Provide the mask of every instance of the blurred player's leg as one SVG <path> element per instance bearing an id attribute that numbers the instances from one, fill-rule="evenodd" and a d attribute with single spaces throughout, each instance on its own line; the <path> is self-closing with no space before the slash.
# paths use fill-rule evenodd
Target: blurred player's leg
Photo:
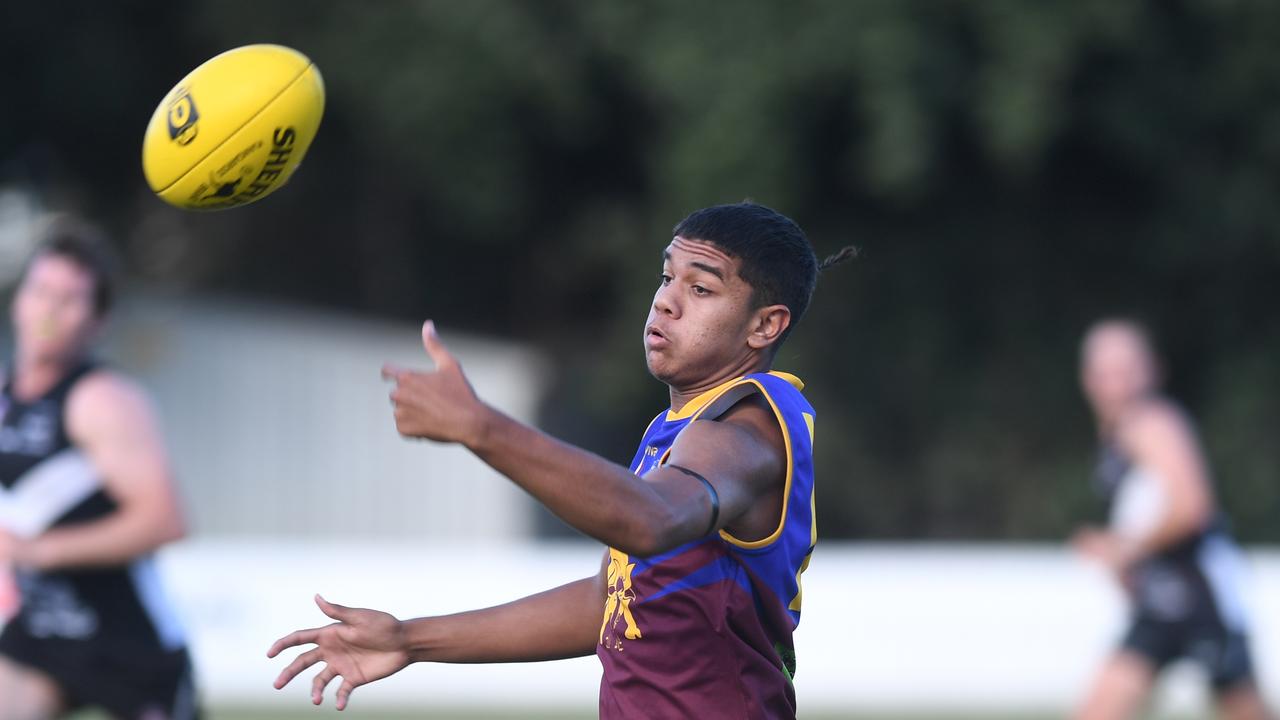
<path id="1" fill-rule="evenodd" d="M 1269 720 L 1270 716 L 1265 706 L 1260 693 L 1255 685 L 1251 682 L 1246 682 L 1239 685 L 1217 693 L 1216 700 L 1220 717 L 1224 720 Z"/>
<path id="2" fill-rule="evenodd" d="M 1154 670 L 1146 659 L 1133 653 L 1121 651 L 1107 661 L 1081 709 L 1076 716 L 1076 720 L 1125 720 L 1136 716 L 1149 695 L 1155 676 Z"/>
<path id="3" fill-rule="evenodd" d="M 62 712 L 62 700 L 55 684 L 42 674 L 20 666 L 0 656 L 0 698 L 4 698 L 0 705 L 0 720 L 49 720 Z"/>

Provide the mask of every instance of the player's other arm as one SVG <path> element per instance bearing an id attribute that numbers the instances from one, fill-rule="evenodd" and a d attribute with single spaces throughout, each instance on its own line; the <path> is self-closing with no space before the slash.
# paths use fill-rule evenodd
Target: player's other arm
<path id="1" fill-rule="evenodd" d="M 334 605 L 317 596 L 316 601 L 323 613 L 337 621 L 329 626 L 294 632 L 277 641 L 267 653 L 271 658 L 288 648 L 311 643 L 317 646 L 294 659 L 279 675 L 274 686 L 281 689 L 306 668 L 319 663 L 326 663 L 312 682 L 312 702 L 320 705 L 325 687 L 336 677 L 343 677 L 336 696 L 337 709 L 344 709 L 354 688 L 384 678 L 415 662 L 480 663 L 541 661 L 583 656 L 594 652 L 601 624 L 607 568 L 607 563 L 597 575 L 496 607 L 451 615 L 399 621 L 385 612 Z"/>
<path id="2" fill-rule="evenodd" d="M 71 440 L 84 452 L 96 472 L 100 474 L 106 493 L 117 503 L 117 510 L 101 519 L 52 529 L 28 541 L 18 541 L 14 559 L 19 564 L 38 569 L 119 566 L 185 535 L 185 523 L 176 494 L 157 416 L 145 391 L 131 381 L 108 371 L 98 371 L 80 381 L 69 396 L 66 408 L 66 427 Z"/>
<path id="3" fill-rule="evenodd" d="M 1159 522 L 1148 534 L 1140 538 L 1124 538 L 1110 531 L 1087 529 L 1076 534 L 1073 543 L 1087 555 L 1097 558 L 1118 571 L 1123 571 L 1134 563 L 1181 541 L 1204 527 L 1212 519 L 1213 505 L 1208 473 L 1198 442 L 1186 419 L 1167 403 L 1151 401 L 1127 416 L 1119 427 L 1118 442 L 1135 464 L 1151 471 L 1152 479 L 1159 484 L 1164 504 Z"/>
<path id="4" fill-rule="evenodd" d="M 742 401 L 719 420 L 693 422 L 678 436 L 669 462 L 704 476 L 715 490 L 714 497 L 699 480 L 666 465 L 639 478 L 624 467 L 542 433 L 487 406 L 476 397 L 459 366 L 428 324 L 424 329 L 424 344 L 438 368 L 433 372 L 417 372 L 385 367 L 384 374 L 398 383 L 392 392 L 397 428 L 403 435 L 464 444 L 484 461 L 519 485 L 571 526 L 619 550 L 642 557 L 657 554 L 738 521 L 761 497 L 778 491 L 785 473 L 785 450 L 777 420 L 758 397 Z"/>
<path id="5" fill-rule="evenodd" d="M 1213 505 L 1208 474 L 1198 442 L 1186 419 L 1171 406 L 1163 402 L 1152 402 L 1141 407 L 1121 425 L 1118 440 L 1137 465 L 1150 470 L 1155 481 L 1160 484 L 1165 502 L 1160 521 L 1148 535 L 1138 540 L 1129 551 L 1135 560 L 1175 544 L 1204 528 L 1212 517 Z"/>

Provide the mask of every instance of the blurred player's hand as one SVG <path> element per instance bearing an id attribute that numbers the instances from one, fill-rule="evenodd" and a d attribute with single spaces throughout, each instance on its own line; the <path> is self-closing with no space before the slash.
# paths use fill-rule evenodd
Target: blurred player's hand
<path id="1" fill-rule="evenodd" d="M 0 624 L 12 619 L 17 613 L 21 604 L 21 598 L 14 572 L 20 552 L 20 541 L 18 537 L 5 530 L 0 530 Z"/>
<path id="2" fill-rule="evenodd" d="M 8 530 L 0 529 L 0 564 L 6 564 L 17 567 L 24 567 L 30 565 L 33 559 L 33 542 L 22 538 Z"/>
<path id="3" fill-rule="evenodd" d="M 427 321 L 423 327 L 423 341 L 426 352 L 437 367 L 434 371 L 424 372 L 408 370 L 388 364 L 382 368 L 383 378 L 394 381 L 396 385 L 390 395 L 394 410 L 397 430 L 404 436 L 447 442 L 469 444 L 480 432 L 483 404 L 479 401 L 456 359 L 449 352 L 436 333 L 433 321 Z"/>
<path id="4" fill-rule="evenodd" d="M 325 666 L 314 678 L 312 686 L 312 703 L 321 704 L 326 686 L 336 677 L 341 677 L 342 681 L 336 694 L 336 708 L 341 711 L 347 706 L 351 692 L 357 687 L 384 678 L 406 667 L 410 660 L 402 624 L 394 617 L 381 611 L 346 607 L 330 603 L 318 595 L 315 599 L 322 612 L 338 621 L 325 627 L 296 631 L 276 641 L 266 655 L 273 658 L 286 649 L 307 644 L 316 644 L 315 648 L 301 654 L 282 671 L 273 685 L 277 689 L 282 688 L 310 666 L 323 662 Z"/>
<path id="5" fill-rule="evenodd" d="M 1137 558 L 1134 545 L 1114 533 L 1091 527 L 1086 527 L 1077 531 L 1071 538 L 1071 546 L 1084 556 L 1101 563 L 1123 581 L 1128 571 Z"/>

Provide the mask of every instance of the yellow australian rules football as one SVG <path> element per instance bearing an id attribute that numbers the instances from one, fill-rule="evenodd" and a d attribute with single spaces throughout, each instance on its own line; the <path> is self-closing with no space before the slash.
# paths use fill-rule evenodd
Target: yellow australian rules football
<path id="1" fill-rule="evenodd" d="M 285 184 L 299 165 L 317 132 L 323 112 L 325 96 L 322 78 L 314 63 L 298 51 L 278 45 L 260 44 L 231 49 L 203 63 L 180 81 L 161 101 L 146 128 L 142 151 L 143 171 L 150 188 L 167 203 L 189 210 L 210 210 L 231 208 L 261 199 Z"/>

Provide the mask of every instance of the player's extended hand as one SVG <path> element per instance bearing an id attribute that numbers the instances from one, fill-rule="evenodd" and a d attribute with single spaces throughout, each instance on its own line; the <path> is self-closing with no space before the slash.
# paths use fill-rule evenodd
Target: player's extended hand
<path id="1" fill-rule="evenodd" d="M 347 706 L 351 692 L 357 687 L 384 678 L 406 667 L 410 661 L 402 624 L 390 614 L 370 609 L 350 608 L 330 603 L 318 595 L 314 598 L 321 611 L 338 622 L 323 627 L 296 631 L 275 642 L 267 652 L 267 656 L 273 658 L 286 649 L 307 644 L 316 644 L 315 648 L 301 654 L 284 669 L 274 682 L 274 687 L 279 690 L 310 666 L 323 662 L 325 666 L 315 677 L 312 684 L 312 703 L 321 704 L 326 686 L 336 677 L 341 677 L 342 681 L 336 694 L 336 708 L 341 711 Z"/>
<path id="2" fill-rule="evenodd" d="M 426 372 L 407 370 L 386 363 L 382 370 L 383 378 L 394 381 L 396 385 L 389 395 L 393 405 L 397 430 L 404 436 L 447 442 L 458 442 L 466 444 L 478 434 L 484 407 L 477 397 L 459 364 L 442 342 L 436 332 L 433 322 L 427 321 L 423 327 L 423 344 L 428 355 L 436 365 L 436 370 Z"/>

